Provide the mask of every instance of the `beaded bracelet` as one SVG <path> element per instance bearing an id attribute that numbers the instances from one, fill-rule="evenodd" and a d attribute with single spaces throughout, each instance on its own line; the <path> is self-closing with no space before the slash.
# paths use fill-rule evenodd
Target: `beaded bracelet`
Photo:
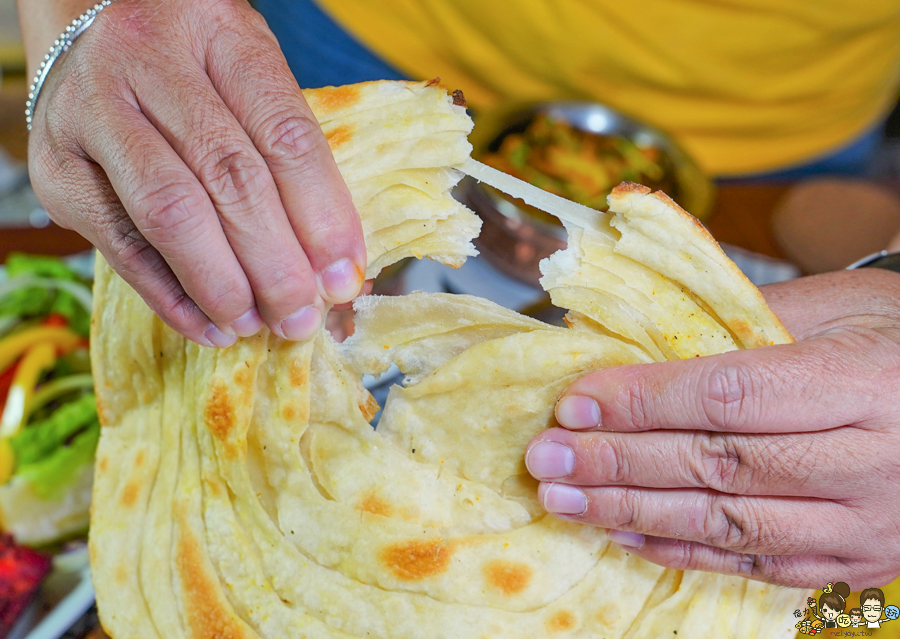
<path id="1" fill-rule="evenodd" d="M 25 113 L 27 129 L 31 131 L 35 107 L 43 85 L 53 65 L 59 57 L 71 47 L 73 43 L 93 22 L 97 14 L 116 0 L 102 0 L 73 21 L 52 45 L 40 64 L 38 71 L 29 90 Z"/>

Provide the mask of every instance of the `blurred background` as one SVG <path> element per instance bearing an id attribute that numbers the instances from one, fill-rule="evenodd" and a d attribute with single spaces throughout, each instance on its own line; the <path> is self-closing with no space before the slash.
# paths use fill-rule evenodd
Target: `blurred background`
<path id="1" fill-rule="evenodd" d="M 15 0 L 0 0 L 0 264 L 10 251 L 43 252 L 62 255 L 83 251 L 89 246 L 85 241 L 51 224 L 30 189 L 25 168 L 27 145 L 27 133 L 24 122 L 24 106 L 27 90 L 25 58 L 19 33 Z"/>
<path id="2" fill-rule="evenodd" d="M 882 247 L 884 240 L 900 231 L 900 113 L 896 108 L 886 123 L 883 145 L 867 174 L 853 177 L 827 176 L 757 180 L 713 180 L 715 188 L 700 210 L 690 210 L 704 220 L 714 236 L 757 284 L 842 267 Z M 11 250 L 67 255 L 88 249 L 88 244 L 75 234 L 56 227 L 48 219 L 31 192 L 24 168 L 27 140 L 23 114 L 27 83 L 24 55 L 19 35 L 14 0 L 0 0 L 0 181 L 0 264 Z M 535 250 L 519 244 L 522 239 L 501 229 L 499 236 L 482 243 L 482 251 L 502 267 L 510 255 Z M 501 128 L 478 124 L 475 133 L 497 135 Z M 469 289 L 467 282 L 454 283 L 455 289 Z M 847 217 L 855 221 L 848 229 Z M 495 243 L 498 255 L 491 255 Z"/>
<path id="3" fill-rule="evenodd" d="M 665 133 L 601 105 L 550 105 L 475 113 L 476 128 L 472 138 L 478 158 L 536 184 L 587 204 L 601 206 L 610 187 L 625 178 L 663 189 L 703 221 L 728 254 L 756 285 L 839 268 L 884 247 L 886 241 L 900 233 L 900 109 L 895 108 L 885 123 L 883 142 L 869 168 L 860 175 L 791 175 L 717 180 L 702 174 L 692 160 Z M 415 290 L 460 292 L 478 295 L 550 322 L 561 317 L 537 285 L 537 262 L 564 243 L 563 230 L 538 212 L 470 182 L 462 184 L 458 195 L 486 221 L 479 245 L 482 255 L 455 272 L 426 261 L 404 263 L 380 276 L 375 292 L 394 294 Z M 29 79 L 17 24 L 15 0 L 0 0 L 0 265 L 14 252 L 62 256 L 83 255 L 91 246 L 78 235 L 55 226 L 42 209 L 29 184 L 26 167 L 27 136 L 23 114 Z M 93 600 L 82 545 L 54 547 L 53 570 L 39 592 L 10 636 L 15 639 L 102 638 L 91 604 Z M 335 335 L 352 331 L 352 317 L 333 314 Z M 0 565 L 6 552 L 25 553 L 30 551 L 8 549 L 0 528 Z M 83 275 L 85 260 L 69 259 L 67 265 Z M 0 635 L 3 639 L 3 584 L 0 578 Z M 900 636 L 889 631 L 874 633 L 880 637 Z M 0 489 L 4 483 L 0 453 Z M 0 490 L 0 516 L 3 512 L 3 496 Z M 27 561 L 41 562 L 37 554 Z"/>

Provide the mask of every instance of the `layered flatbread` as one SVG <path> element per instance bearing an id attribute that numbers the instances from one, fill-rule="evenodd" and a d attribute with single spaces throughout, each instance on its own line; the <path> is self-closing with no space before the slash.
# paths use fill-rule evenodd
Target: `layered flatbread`
<path id="1" fill-rule="evenodd" d="M 556 305 L 570 310 L 571 328 L 556 328 L 471 296 L 415 293 L 404 297 L 358 299 L 356 335 L 340 346 L 324 331 L 303 344 L 283 341 L 265 330 L 224 350 L 199 347 L 167 328 L 98 256 L 92 348 L 102 434 L 97 457 L 90 549 L 100 614 L 105 629 L 116 639 L 286 638 L 449 639 L 732 637 L 790 637 L 790 615 L 805 593 L 720 575 L 663 569 L 610 544 L 604 530 L 557 519 L 542 511 L 522 457 L 528 439 L 554 423 L 553 404 L 566 386 L 588 370 L 622 364 L 658 361 L 791 341 L 760 296 L 697 222 L 662 194 L 627 184 L 612 192 L 609 215 L 538 196 L 538 205 L 563 218 L 570 233 L 569 247 L 544 262 L 542 283 Z M 479 230 L 478 218 L 448 195 L 464 170 L 514 191 L 521 190 L 469 160 L 471 120 L 443 88 L 431 83 L 383 82 L 307 91 L 363 219 L 371 276 L 402 257 L 429 257 L 455 266 L 474 253 L 470 241 Z M 377 431 L 368 424 L 377 407 L 361 383 L 362 374 L 379 374 L 395 362 L 408 378 L 389 395 Z"/>

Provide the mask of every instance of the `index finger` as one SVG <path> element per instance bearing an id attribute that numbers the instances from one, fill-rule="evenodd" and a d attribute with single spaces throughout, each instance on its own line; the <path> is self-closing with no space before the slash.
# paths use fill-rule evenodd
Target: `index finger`
<path id="1" fill-rule="evenodd" d="M 576 430 L 641 431 L 659 429 L 687 429 L 726 432 L 778 433 L 812 431 L 865 422 L 875 416 L 878 396 L 897 391 L 898 382 L 888 383 L 871 353 L 897 352 L 897 347 L 888 338 L 876 332 L 841 329 L 803 342 L 738 351 L 708 357 L 612 368 L 585 375 L 570 386 L 557 404 L 556 417 L 561 426 Z"/>
<path id="2" fill-rule="evenodd" d="M 366 269 L 366 252 L 360 219 L 333 156 L 327 140 L 262 18 L 250 10 L 258 26 L 255 37 L 224 31 L 218 34 L 208 59 L 209 76 L 221 96 L 252 140 L 268 166 L 276 185 L 289 221 L 318 278 L 321 296 L 329 302 L 337 304 L 351 301 L 361 290 Z M 242 59 L 254 59 L 255 65 L 233 65 L 234 52 L 240 52 Z"/>

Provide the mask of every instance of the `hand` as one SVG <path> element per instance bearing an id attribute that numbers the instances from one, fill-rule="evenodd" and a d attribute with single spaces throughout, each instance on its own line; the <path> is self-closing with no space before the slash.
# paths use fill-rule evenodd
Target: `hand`
<path id="1" fill-rule="evenodd" d="M 30 170 L 37 194 L 56 224 L 74 229 L 94 243 L 112 266 L 167 324 L 191 339 L 205 345 L 228 346 L 239 336 L 255 335 L 265 322 L 278 336 L 302 340 L 318 330 L 326 304 L 350 301 L 361 289 L 366 261 L 361 224 L 325 139 L 264 20 L 243 0 L 118 1 L 104 10 L 51 73 L 38 102 L 30 146 Z"/>
<path id="2" fill-rule="evenodd" d="M 815 587 L 829 581 L 847 581 L 853 589 L 886 584 L 900 571 L 900 274 L 866 269 L 815 276 L 763 289 L 768 302 L 796 338 L 798 343 L 657 364 L 619 367 L 591 373 L 571 385 L 557 405 L 556 418 L 562 427 L 543 432 L 529 444 L 525 459 L 531 474 L 542 481 L 538 494 L 545 508 L 564 518 L 610 528 L 610 538 L 640 556 L 664 566 L 739 575 L 788 586 Z"/>

